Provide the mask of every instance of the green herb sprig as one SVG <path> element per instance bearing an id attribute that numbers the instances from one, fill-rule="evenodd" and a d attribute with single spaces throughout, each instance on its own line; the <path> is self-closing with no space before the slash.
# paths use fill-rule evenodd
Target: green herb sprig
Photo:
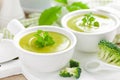
<path id="1" fill-rule="evenodd" d="M 80 2 L 73 2 L 72 4 L 68 4 L 68 0 L 53 0 L 56 2 L 62 4 L 62 5 L 57 6 L 59 5 L 55 6 L 54 6 L 44 10 L 41 14 L 39 18 L 38 23 L 40 25 L 51 25 L 58 22 L 56 21 L 62 16 L 62 12 L 63 10 L 61 9 L 66 8 L 67 11 L 69 12 L 81 9 L 89 9 L 89 6 L 88 8 L 87 4 Z"/>
<path id="2" fill-rule="evenodd" d="M 55 44 L 55 42 L 51 36 L 50 36 L 48 32 L 42 30 L 38 30 L 35 34 L 34 37 L 35 35 L 36 39 L 35 43 L 38 48 L 42 48 L 46 46 L 50 46 L 54 44 Z"/>
<path id="3" fill-rule="evenodd" d="M 81 21 L 80 26 L 82 26 L 90 28 L 94 27 L 98 28 L 100 25 L 98 21 L 96 21 L 95 16 L 94 18 L 93 13 L 88 13 L 87 15 L 86 13 L 82 19 L 82 23 Z"/>
<path id="4" fill-rule="evenodd" d="M 57 2 L 63 4 L 68 4 L 68 1 L 66 0 L 54 0 Z"/>
<path id="5" fill-rule="evenodd" d="M 69 12 L 82 9 L 89 9 L 88 5 L 82 2 L 75 2 L 70 5 L 67 5 L 66 7 Z"/>

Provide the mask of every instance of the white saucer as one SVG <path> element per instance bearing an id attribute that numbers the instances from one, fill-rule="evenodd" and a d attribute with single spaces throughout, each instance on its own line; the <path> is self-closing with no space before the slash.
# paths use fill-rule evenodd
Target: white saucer
<path id="1" fill-rule="evenodd" d="M 28 69 L 26 69 L 26 68 L 22 66 L 22 74 L 29 80 L 74 80 L 74 78 L 64 78 L 59 76 L 59 71 L 46 73 L 41 73 L 37 74 L 34 72 L 28 71 Z M 78 78 L 78 80 L 79 80 L 79 79 Z"/>
<path id="2" fill-rule="evenodd" d="M 59 76 L 59 71 L 47 73 L 44 73 L 36 74 L 32 72 L 30 72 L 26 69 L 23 67 L 22 68 L 22 74 L 27 78 L 25 79 L 32 80 L 75 80 L 77 79 L 70 77 L 72 78 L 64 78 Z M 96 80 L 93 76 L 89 74 L 85 71 L 83 70 L 81 75 L 79 79 L 76 80 Z M 33 76 L 33 74 L 34 74 L 34 75 Z"/>

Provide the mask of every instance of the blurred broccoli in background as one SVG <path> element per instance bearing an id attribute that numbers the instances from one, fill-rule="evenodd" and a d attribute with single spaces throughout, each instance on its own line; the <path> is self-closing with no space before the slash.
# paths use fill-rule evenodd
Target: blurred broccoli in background
<path id="1" fill-rule="evenodd" d="M 120 48 L 115 44 L 114 44 L 111 42 L 105 40 L 101 40 L 98 45 L 99 48 L 98 57 L 102 60 L 108 63 L 113 64 L 119 66 L 120 66 Z"/>
<path id="2" fill-rule="evenodd" d="M 62 77 L 75 77 L 77 80 L 79 78 L 81 73 L 81 69 L 79 64 L 80 63 L 74 60 L 70 60 L 69 65 L 71 67 L 67 67 L 60 71 L 59 75 Z"/>

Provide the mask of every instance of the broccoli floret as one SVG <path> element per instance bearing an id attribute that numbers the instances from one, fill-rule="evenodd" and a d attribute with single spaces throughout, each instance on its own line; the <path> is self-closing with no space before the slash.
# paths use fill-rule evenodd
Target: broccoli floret
<path id="1" fill-rule="evenodd" d="M 69 64 L 70 62 L 70 65 L 71 69 L 73 67 L 79 67 L 79 62 L 78 62 L 74 60 L 70 60 Z"/>
<path id="2" fill-rule="evenodd" d="M 98 57 L 104 61 L 108 63 L 113 64 L 119 66 L 120 66 L 120 48 L 116 45 L 111 42 L 109 42 L 105 40 L 101 40 L 98 44 L 99 49 L 98 53 Z"/>
<path id="3" fill-rule="evenodd" d="M 69 63 L 69 67 L 67 67 L 60 71 L 59 75 L 62 77 L 75 77 L 77 80 L 79 78 L 81 73 L 81 69 L 79 64 L 80 63 L 74 60 L 70 60 Z"/>
<path id="4" fill-rule="evenodd" d="M 72 77 L 72 76 L 76 78 L 77 80 L 80 76 L 81 72 L 81 68 L 77 67 L 72 67 L 74 68 L 66 68 L 62 70 L 61 70 L 59 75 L 63 77 Z"/>
<path id="5" fill-rule="evenodd" d="M 71 77 L 72 76 L 67 70 L 67 68 L 66 68 L 62 70 L 61 70 L 59 74 L 61 77 Z"/>

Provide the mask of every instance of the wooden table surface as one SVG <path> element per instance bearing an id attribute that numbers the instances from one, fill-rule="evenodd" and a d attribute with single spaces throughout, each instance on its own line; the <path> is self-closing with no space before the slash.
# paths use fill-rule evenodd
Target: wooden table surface
<path id="1" fill-rule="evenodd" d="M 0 80 L 28 80 L 22 75 L 17 75 L 13 76 L 1 79 Z"/>

